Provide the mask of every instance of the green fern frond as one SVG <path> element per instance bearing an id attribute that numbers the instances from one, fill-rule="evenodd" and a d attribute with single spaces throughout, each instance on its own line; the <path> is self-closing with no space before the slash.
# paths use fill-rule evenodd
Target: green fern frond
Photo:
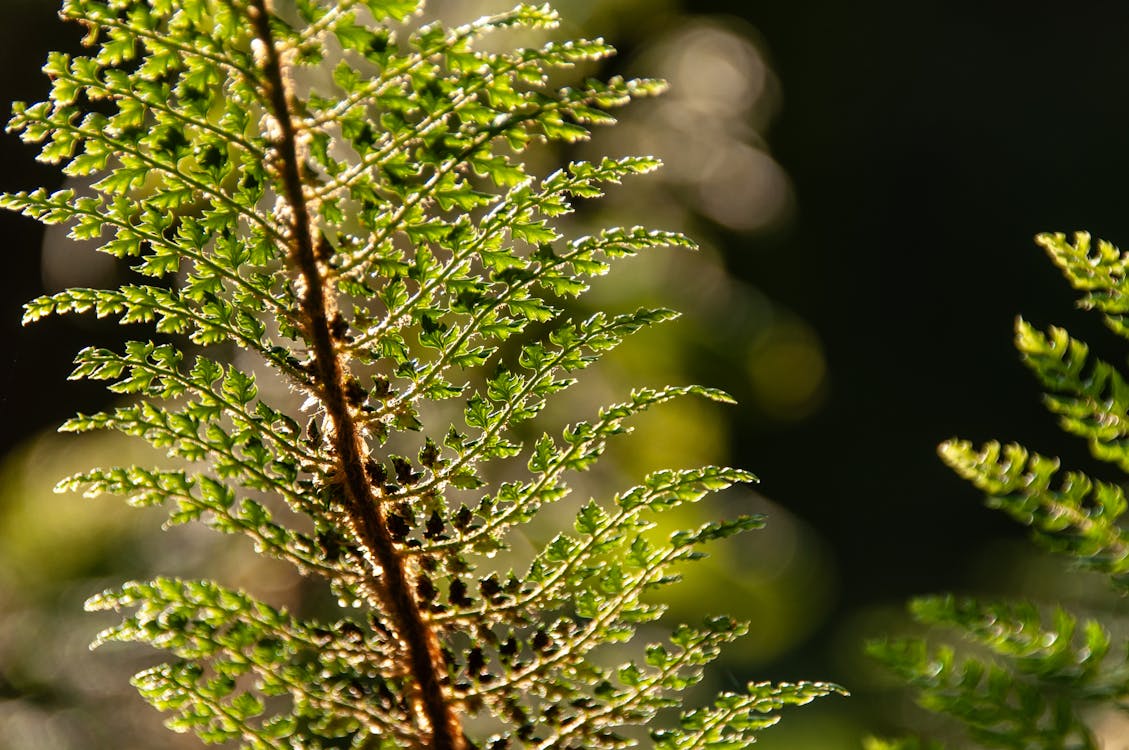
<path id="1" fill-rule="evenodd" d="M 1112 623 L 1080 618 L 1060 606 L 1042 607 L 1028 602 L 988 603 L 946 596 L 918 599 L 911 604 L 912 617 L 923 625 L 956 630 L 965 646 L 931 646 L 921 638 L 872 642 L 868 651 L 919 691 L 921 706 L 959 719 L 977 743 L 993 748 L 1100 748 L 1102 743 L 1092 717 L 1103 709 L 1123 709 L 1129 692 L 1129 652 L 1112 644 Z M 1122 523 L 1128 505 L 1122 486 L 1075 471 L 1061 471 L 1059 460 L 1028 451 L 1021 445 L 990 442 L 978 449 L 967 441 L 950 440 L 938 448 L 943 461 L 985 494 L 987 503 L 1032 529 L 1035 541 L 1081 568 L 1101 574 L 1122 596 L 1129 591 L 1129 537 Z M 1095 458 L 1129 471 L 1126 413 L 1129 408 L 1129 387 L 1117 368 L 1090 355 L 1088 346 L 1055 326 L 1041 331 L 1020 318 L 1016 325 L 1016 345 L 1025 363 L 1046 390 L 1045 402 L 1067 432 L 1086 440 Z M 1100 310 L 1113 331 L 1126 335 L 1126 258 L 1104 240 L 1093 245 L 1088 234 L 1078 233 L 1070 244 L 1063 235 L 1040 235 L 1037 239 L 1074 287 L 1083 292 L 1082 307 Z"/>
<path id="2" fill-rule="evenodd" d="M 1126 314 L 1129 310 L 1129 281 L 1126 277 L 1129 261 L 1117 247 L 1104 240 L 1098 240 L 1095 248 L 1089 233 L 1077 231 L 1071 244 L 1062 233 L 1045 233 L 1036 237 L 1036 241 L 1048 254 L 1051 259 L 1062 271 L 1068 282 L 1077 290 L 1085 292 L 1079 302 L 1081 308 L 1098 310 L 1109 327 L 1122 336 L 1129 336 Z"/>
<path id="3" fill-rule="evenodd" d="M 750 515 L 684 529 L 658 527 L 659 514 L 755 477 L 719 466 L 654 472 L 630 489 L 580 505 L 573 524 L 521 560 L 511 543 L 542 509 L 567 497 L 571 475 L 590 469 L 636 414 L 685 395 L 729 402 L 720 391 L 694 386 L 640 389 L 553 434 L 530 422 L 587 367 L 636 332 L 677 317 L 666 308 L 578 315 L 571 303 L 619 259 L 653 248 L 695 245 L 678 232 L 627 226 L 571 238 L 560 219 L 610 186 L 659 167 L 649 156 L 574 162 L 545 176 L 530 173 L 520 153 L 533 144 L 574 143 L 615 120 L 608 110 L 663 90 L 660 80 L 591 79 L 550 90 L 562 71 L 615 53 L 599 38 L 492 53 L 479 40 L 502 29 L 553 29 L 558 15 L 546 6 L 526 5 L 455 28 L 420 21 L 418 3 L 401 0 L 298 0 L 273 8 L 264 0 L 65 0 L 61 15 L 86 27 L 86 55 L 51 54 L 45 69 L 53 88 L 47 102 L 15 105 L 9 127 L 83 187 L 5 195 L 0 205 L 94 242 L 147 279 L 112 289 L 69 289 L 28 303 L 26 324 L 54 314 L 86 313 L 154 326 L 155 339 L 81 350 L 71 378 L 103 381 L 122 401 L 107 410 L 70 419 L 63 431 L 111 430 L 142 438 L 169 455 L 170 465 L 99 467 L 62 480 L 58 489 L 123 495 L 134 506 L 164 506 L 170 525 L 193 522 L 249 538 L 257 550 L 327 582 L 341 609 L 323 620 L 297 615 L 213 582 L 158 578 L 93 596 L 87 607 L 128 612 L 96 642 L 137 641 L 168 651 L 171 660 L 137 675 L 135 685 L 176 730 L 249 748 L 616 748 L 634 745 L 630 728 L 674 719 L 679 729 L 650 729 L 659 748 L 737 747 L 777 720 L 776 710 L 842 690 L 825 683 L 754 684 L 705 708 L 682 707 L 682 694 L 745 625 L 724 617 L 680 627 L 634 662 L 614 649 L 664 613 L 651 593 L 677 580 L 679 564 L 703 557 L 702 545 L 762 525 Z"/>
<path id="4" fill-rule="evenodd" d="M 1050 410 L 1060 416 L 1060 424 L 1064 430 L 1087 440 L 1095 458 L 1115 464 L 1124 471 L 1129 471 L 1129 410 L 1129 384 L 1114 366 L 1090 356 L 1085 343 L 1071 337 L 1063 328 L 1051 327 L 1044 334 L 1020 319 L 1017 323 L 1016 344 L 1026 363 L 1047 391 L 1045 402 Z"/>
<path id="5" fill-rule="evenodd" d="M 1079 565 L 1107 574 L 1118 588 L 1126 589 L 1129 584 L 1125 577 L 1129 569 L 1129 536 L 1119 523 L 1126 510 L 1126 499 L 1121 486 L 1091 479 L 1081 472 L 1059 472 L 1059 460 L 1030 453 L 1015 443 L 1003 447 L 991 441 L 978 451 L 965 441 L 949 441 L 940 447 L 941 456 L 954 470 L 987 494 L 986 502 L 991 507 L 998 508 L 1034 530 L 1037 540 L 1050 549 L 1067 554 Z"/>
<path id="6" fill-rule="evenodd" d="M 819 697 L 835 693 L 843 694 L 842 688 L 828 683 L 750 683 L 745 694 L 723 693 L 711 707 L 690 711 L 681 716 L 679 729 L 662 731 L 655 734 L 657 750 L 703 750 L 707 748 L 740 748 L 756 741 L 756 733 L 777 723 L 781 719 L 776 711 L 787 705 L 804 705 Z"/>
<path id="7" fill-rule="evenodd" d="M 1076 618 L 1058 607 L 1045 618 L 1030 603 L 988 604 L 949 596 L 918 599 L 910 606 L 915 619 L 922 624 L 953 629 L 991 655 L 958 657 L 952 646 L 929 647 L 920 638 L 872 642 L 867 651 L 919 690 L 921 706 L 956 718 L 966 725 L 972 738 L 988 747 L 1099 748 L 1097 741 L 1085 719 L 1088 708 L 1121 698 L 1129 689 L 1129 664 L 1124 653 L 1110 658 L 1111 636 L 1099 622 L 1088 619 L 1079 630 Z"/>

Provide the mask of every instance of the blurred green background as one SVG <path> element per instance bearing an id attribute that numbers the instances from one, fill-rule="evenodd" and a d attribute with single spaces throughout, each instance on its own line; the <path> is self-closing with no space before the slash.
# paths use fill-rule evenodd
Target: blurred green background
<path id="1" fill-rule="evenodd" d="M 1013 317 L 1020 312 L 1038 324 L 1065 324 L 1111 358 L 1122 357 L 1094 320 L 1073 309 L 1071 293 L 1029 240 L 1037 231 L 1081 229 L 1129 243 L 1125 193 L 1129 6 L 1105 2 L 1006 2 L 559 0 L 567 35 L 604 35 L 622 50 L 605 72 L 666 77 L 673 85 L 667 97 L 633 105 L 619 125 L 563 159 L 652 152 L 668 162 L 660 176 L 618 188 L 587 222 L 643 223 L 690 232 L 704 248 L 695 256 L 667 251 L 630 263 L 600 283 L 589 304 L 627 307 L 650 301 L 684 310 L 681 321 L 640 337 L 583 381 L 578 399 L 612 400 L 633 384 L 693 381 L 724 388 L 740 399 L 736 409 L 684 402 L 647 416 L 636 434 L 611 452 L 609 468 L 576 488 L 583 498 L 651 468 L 723 461 L 750 469 L 763 479 L 755 491 L 730 493 L 704 511 L 765 511 L 770 526 L 721 549 L 673 591 L 675 618 L 721 609 L 753 620 L 753 633 L 714 670 L 711 688 L 732 688 L 749 679 L 830 679 L 856 693 L 798 710 L 761 739 L 766 749 L 856 748 L 862 735 L 926 721 L 860 654 L 862 639 L 904 628 L 904 597 L 941 590 L 1031 594 L 1124 609 L 1030 552 L 1019 530 L 979 505 L 977 495 L 939 465 L 933 447 L 947 436 L 1014 439 L 1091 468 L 1083 446 L 1061 439 L 1009 344 Z M 125 681 L 154 655 L 134 650 L 86 651 L 100 621 L 80 610 L 86 596 L 128 577 L 202 572 L 287 599 L 301 595 L 285 571 L 257 560 L 240 543 L 191 529 L 159 534 L 160 514 L 128 510 L 120 502 L 54 495 L 50 487 L 64 474 L 144 448 L 110 437 L 55 437 L 52 429 L 68 415 L 109 405 L 109 393 L 65 380 L 73 354 L 86 343 L 112 343 L 124 334 L 113 326 L 69 318 L 20 329 L 20 304 L 48 289 L 113 283 L 120 271 L 31 222 L 2 214 L 6 270 L 1 276 L 0 464 L 0 750 L 197 746 L 165 732 Z M 0 10 L 0 101 L 42 99 L 48 86 L 38 71 L 48 49 L 76 49 L 80 33 L 55 19 L 55 0 L 4 0 Z M 0 138 L 1 190 L 60 185 L 62 180 L 13 137 Z M 430 7 L 457 22 L 498 7 L 501 3 L 446 0 Z"/>

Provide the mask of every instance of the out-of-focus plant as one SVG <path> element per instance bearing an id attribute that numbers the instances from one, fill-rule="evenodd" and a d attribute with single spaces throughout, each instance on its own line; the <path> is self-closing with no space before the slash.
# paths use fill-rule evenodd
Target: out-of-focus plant
<path id="1" fill-rule="evenodd" d="M 951 596 L 920 598 L 911 603 L 912 617 L 925 626 L 955 630 L 965 645 L 932 645 L 922 637 L 874 641 L 868 651 L 917 690 L 922 707 L 960 720 L 972 740 L 988 748 L 1117 748 L 1126 736 L 1125 712 L 1129 710 L 1129 653 L 1114 633 L 1124 622 L 1072 613 L 1062 606 L 1029 602 L 987 602 Z M 1129 592 L 1129 533 L 1123 526 L 1127 503 L 1122 485 L 1061 468 L 1059 460 L 1034 453 L 1019 445 L 990 442 L 978 448 L 963 440 L 950 440 L 938 449 L 943 460 L 987 495 L 987 503 L 1031 528 L 1036 543 L 1099 575 L 1121 596 Z M 1117 367 L 1090 354 L 1088 346 L 1058 326 L 1042 330 L 1019 318 L 1015 341 L 1024 361 L 1046 390 L 1045 402 L 1065 431 L 1086 440 L 1093 456 L 1126 472 L 1129 468 L 1129 384 Z M 1106 241 L 1092 242 L 1089 234 L 1077 233 L 1071 243 L 1063 234 L 1043 234 L 1036 239 L 1082 296 L 1080 306 L 1100 312 L 1107 326 L 1122 338 L 1129 338 L 1129 257 Z M 871 750 L 889 750 L 934 747 L 915 740 L 871 741 Z"/>
<path id="2" fill-rule="evenodd" d="M 570 527 L 542 542 L 521 532 L 570 493 L 572 476 L 589 470 L 637 413 L 683 396 L 728 397 L 700 386 L 642 388 L 553 434 L 529 424 L 578 373 L 634 333 L 675 316 L 663 307 L 577 315 L 567 306 L 615 261 L 649 248 L 692 244 L 680 233 L 625 225 L 566 240 L 560 219 L 613 184 L 659 166 L 650 156 L 578 161 L 538 178 L 516 156 L 534 144 L 584 142 L 592 126 L 613 123 L 607 110 L 662 89 L 660 81 L 614 79 L 550 88 L 552 73 L 611 55 L 602 40 L 555 42 L 497 52 L 477 45 L 492 30 L 552 28 L 558 16 L 546 6 L 524 6 L 456 27 L 416 22 L 417 3 L 409 0 L 302 0 L 273 7 L 261 0 L 66 0 L 62 15 L 86 25 L 91 56 L 50 55 L 51 99 L 16 107 L 10 128 L 91 189 L 10 193 L 2 203 L 126 259 L 145 281 L 108 289 L 71 288 L 28 303 L 26 318 L 87 312 L 155 326 L 156 338 L 79 352 L 73 377 L 106 381 L 130 403 L 67 422 L 66 432 L 112 430 L 143 438 L 175 459 L 170 465 L 126 464 L 76 473 L 61 488 L 125 495 L 133 506 L 166 506 L 170 526 L 199 522 L 219 532 L 248 536 L 257 550 L 327 584 L 338 604 L 325 621 L 206 579 L 159 578 L 125 584 L 88 600 L 90 609 L 132 612 L 97 640 L 145 642 L 170 652 L 170 660 L 140 672 L 133 681 L 147 701 L 171 714 L 168 726 L 210 742 L 239 741 L 246 747 L 625 747 L 640 739 L 630 728 L 647 727 L 654 747 L 673 750 L 747 742 L 777 719 L 776 709 L 840 690 L 826 683 L 755 683 L 699 708 L 682 708 L 680 694 L 701 680 L 702 668 L 747 627 L 730 617 L 712 617 L 627 653 L 620 647 L 665 611 L 649 594 L 677 580 L 673 565 L 699 559 L 701 544 L 761 525 L 756 515 L 667 530 L 655 527 L 670 511 L 753 476 L 720 466 L 651 471 L 637 486 L 575 508 Z M 299 410 L 272 400 L 262 385 L 271 381 L 306 397 Z"/>

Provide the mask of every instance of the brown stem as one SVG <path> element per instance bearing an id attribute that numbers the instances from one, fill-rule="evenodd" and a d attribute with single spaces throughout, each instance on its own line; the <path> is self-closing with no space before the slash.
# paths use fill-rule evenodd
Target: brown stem
<path id="1" fill-rule="evenodd" d="M 384 605 L 405 648 L 408 665 L 418 693 L 416 700 L 431 729 L 427 745 L 434 750 L 465 750 L 461 723 L 442 687 L 446 668 L 435 631 L 429 626 L 413 594 L 409 572 L 390 535 L 377 490 L 372 485 L 365 469 L 366 447 L 346 396 L 346 369 L 334 343 L 329 322 L 335 307 L 334 292 L 319 264 L 310 211 L 303 190 L 304 180 L 283 66 L 274 42 L 266 0 L 252 0 L 248 11 L 264 50 L 263 66 L 273 116 L 279 127 L 276 164 L 290 212 L 289 253 L 305 285 L 300 298 L 309 340 L 312 345 L 322 401 L 333 426 L 332 441 L 345 491 L 344 513 L 379 582 Z"/>

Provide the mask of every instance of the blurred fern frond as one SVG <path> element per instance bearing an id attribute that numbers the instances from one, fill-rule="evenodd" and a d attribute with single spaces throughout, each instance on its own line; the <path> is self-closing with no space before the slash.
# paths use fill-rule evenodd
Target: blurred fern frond
<path id="1" fill-rule="evenodd" d="M 1117 617 L 1081 617 L 1060 606 L 1044 606 L 1025 601 L 1000 603 L 946 596 L 914 600 L 910 613 L 920 624 L 954 630 L 962 636 L 964 647 L 932 646 L 919 637 L 874 641 L 868 651 L 919 691 L 919 703 L 928 709 L 959 719 L 976 742 L 990 748 L 1106 748 L 1097 718 L 1129 709 L 1129 651 L 1116 640 Z M 1127 504 L 1122 484 L 1096 479 L 1080 471 L 1062 471 L 1059 460 L 1034 453 L 1020 445 L 989 442 L 978 448 L 966 441 L 951 440 L 941 445 L 938 453 L 951 468 L 986 494 L 986 502 L 1030 528 L 1039 546 L 1070 559 L 1075 567 L 1099 573 L 1121 597 L 1129 591 L 1129 535 L 1124 526 Z M 1065 431 L 1086 441 L 1094 458 L 1129 471 L 1129 386 L 1118 368 L 1091 355 L 1088 346 L 1058 326 L 1042 330 L 1019 318 L 1014 339 L 1023 360 L 1045 389 L 1045 401 Z M 1081 295 L 1081 307 L 1100 311 L 1109 327 L 1123 338 L 1129 337 L 1125 323 L 1128 257 L 1108 242 L 1092 243 L 1089 234 L 1077 233 L 1071 242 L 1062 234 L 1042 234 L 1036 239 Z"/>

